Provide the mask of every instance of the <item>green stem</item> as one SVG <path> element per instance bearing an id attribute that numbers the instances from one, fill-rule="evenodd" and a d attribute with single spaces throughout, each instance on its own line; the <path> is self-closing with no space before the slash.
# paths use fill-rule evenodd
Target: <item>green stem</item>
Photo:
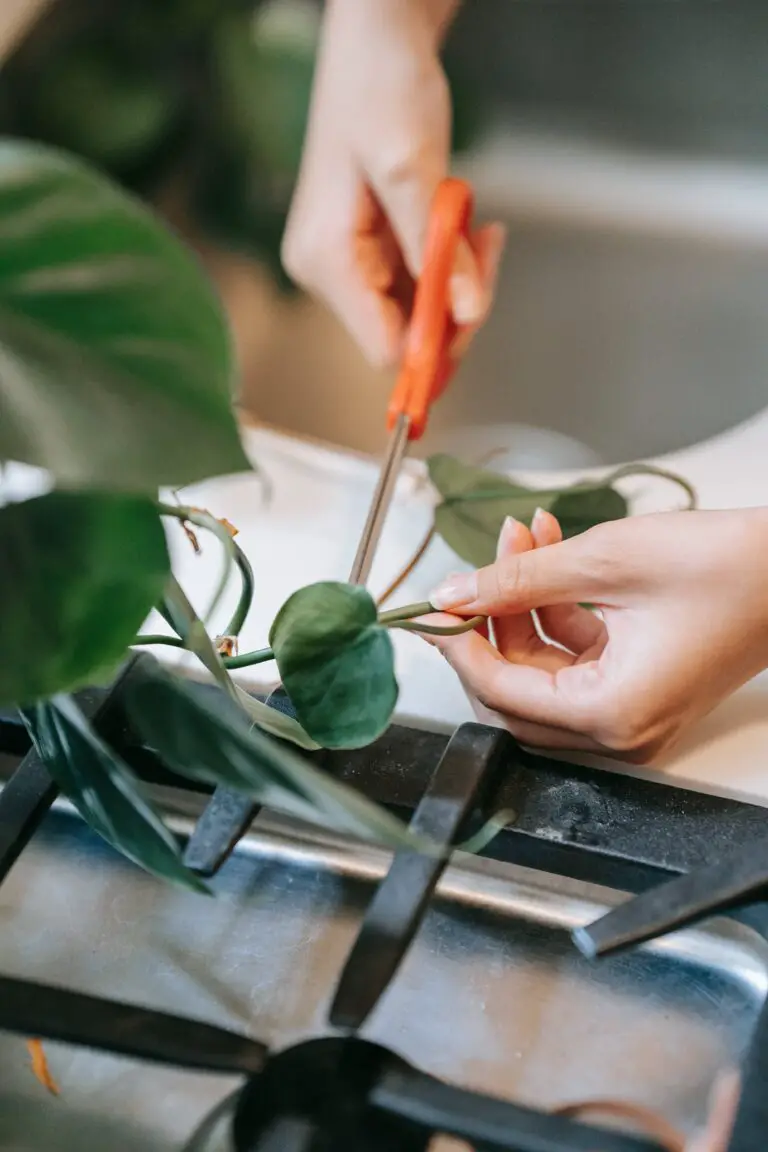
<path id="1" fill-rule="evenodd" d="M 378 621 L 382 626 L 387 627 L 422 616 L 432 614 L 436 611 L 432 605 L 428 602 L 419 602 L 419 603 L 408 605 L 401 608 L 389 610 L 379 614 Z"/>
<path id="2" fill-rule="evenodd" d="M 252 651 L 235 656 L 227 657 L 223 658 L 223 663 L 228 670 L 244 668 L 275 660 L 274 651 L 270 648 Z"/>
<path id="3" fill-rule="evenodd" d="M 474 616 L 452 626 L 440 626 L 424 624 L 417 621 L 405 621 L 394 624 L 390 627 L 405 631 L 437 636 L 455 636 L 474 631 L 485 622 L 485 618 L 481 616 Z"/>
<path id="4" fill-rule="evenodd" d="M 613 485 L 616 481 L 638 475 L 647 475 L 654 476 L 674 484 L 681 488 L 686 494 L 688 498 L 688 504 L 686 510 L 695 510 L 698 503 L 698 497 L 695 489 L 685 478 L 678 474 L 654 465 L 639 463 L 632 463 L 618 468 L 604 479 L 603 483 Z"/>
<path id="5" fill-rule="evenodd" d="M 161 645 L 170 646 L 178 648 L 183 648 L 186 646 L 179 636 L 170 636 L 159 634 L 140 634 L 132 641 L 132 646 L 148 646 Z"/>
<path id="6" fill-rule="evenodd" d="M 224 550 L 224 566 L 213 599 L 206 615 L 206 621 L 213 616 L 223 596 L 229 581 L 231 561 L 236 557 L 234 540 L 228 530 L 212 515 L 187 506 L 176 506 L 158 502 L 158 509 L 160 514 L 184 523 L 189 523 L 212 532 L 220 541 Z"/>
<path id="7" fill-rule="evenodd" d="M 234 656 L 221 658 L 224 666 L 228 669 L 240 669 L 274 660 L 274 654 L 272 648 L 267 648 L 260 650 L 253 651 Z M 186 648 L 184 642 L 177 636 L 170 636 L 158 634 L 137 635 L 132 646 L 145 646 L 162 645 L 180 648 Z"/>
<path id="8" fill-rule="evenodd" d="M 240 572 L 242 586 L 238 603 L 224 634 L 233 637 L 238 637 L 244 625 L 252 605 L 254 594 L 254 575 L 252 567 L 248 558 L 237 542 L 233 541 L 235 552 L 235 560 Z"/>
<path id="9" fill-rule="evenodd" d="M 247 555 L 225 527 L 214 516 L 180 505 L 176 506 L 160 504 L 159 509 L 162 515 L 170 516 L 182 522 L 188 522 L 198 527 L 211 531 L 223 544 L 229 559 L 234 559 L 241 576 L 241 592 L 233 615 L 224 633 L 225 636 L 238 637 L 252 605 L 254 594 L 254 573 Z M 219 602 L 229 578 L 229 563 L 224 571 L 209 616 Z"/>
<path id="10" fill-rule="evenodd" d="M 466 620 L 457 620 L 457 624 L 445 626 L 433 625 L 418 622 L 418 617 L 433 614 L 437 611 L 429 602 L 422 602 L 391 610 L 379 614 L 378 621 L 383 627 L 396 628 L 407 631 L 439 636 L 448 636 L 459 635 L 474 630 L 484 622 L 484 617 L 476 616 Z"/>

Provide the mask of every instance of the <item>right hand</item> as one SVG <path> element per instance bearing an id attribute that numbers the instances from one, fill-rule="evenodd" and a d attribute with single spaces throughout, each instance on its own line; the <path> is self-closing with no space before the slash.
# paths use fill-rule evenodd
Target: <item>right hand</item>
<path id="1" fill-rule="evenodd" d="M 324 300 L 343 322 L 372 365 L 390 367 L 401 359 L 415 280 L 419 277 L 431 202 L 439 182 L 448 175 L 450 155 L 451 98 L 439 55 L 442 38 L 458 3 L 454 0 L 328 0 L 301 169 L 283 244 L 284 266 L 297 283 Z M 454 319 L 471 334 L 482 323 L 489 307 L 505 237 L 502 225 L 490 224 L 460 246 L 450 292 Z"/>

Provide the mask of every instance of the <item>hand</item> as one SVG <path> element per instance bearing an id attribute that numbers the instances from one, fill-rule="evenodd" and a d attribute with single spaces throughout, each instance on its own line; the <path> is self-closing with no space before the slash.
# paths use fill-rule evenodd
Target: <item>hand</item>
<path id="1" fill-rule="evenodd" d="M 400 359 L 413 293 L 413 281 L 419 275 L 431 201 L 438 184 L 448 173 L 450 154 L 451 99 L 439 55 L 442 37 L 458 4 L 457 0 L 328 0 L 316 73 L 311 112 L 300 175 L 283 242 L 283 264 L 297 283 L 326 300 L 375 366 L 391 366 Z M 476 232 L 470 245 L 461 243 L 451 288 L 454 319 L 472 331 L 480 325 L 488 309 L 504 241 L 504 229 L 492 224 Z"/>
<path id="2" fill-rule="evenodd" d="M 483 570 L 451 578 L 430 597 L 435 607 L 466 615 L 490 616 L 495 645 L 478 633 L 432 638 L 455 668 L 482 719 L 507 728 L 525 745 L 566 750 L 586 750 L 647 764 L 671 747 L 684 729 L 768 665 L 768 510 L 745 511 L 668 513 L 610 522 L 563 543 L 559 526 L 551 515 L 539 511 L 530 530 L 511 520 L 501 530 L 497 563 Z M 549 641 L 540 638 L 531 610 Z M 599 607 L 599 615 L 580 605 L 585 602 Z"/>

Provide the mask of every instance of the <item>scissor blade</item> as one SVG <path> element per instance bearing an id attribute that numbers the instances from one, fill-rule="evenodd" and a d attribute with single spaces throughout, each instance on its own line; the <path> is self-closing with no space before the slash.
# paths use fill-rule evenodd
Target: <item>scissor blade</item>
<path id="1" fill-rule="evenodd" d="M 409 417 L 403 414 L 399 418 L 392 432 L 387 452 L 360 541 L 349 579 L 350 584 L 363 585 L 367 582 L 389 508 L 404 456 L 407 448 L 410 423 Z"/>

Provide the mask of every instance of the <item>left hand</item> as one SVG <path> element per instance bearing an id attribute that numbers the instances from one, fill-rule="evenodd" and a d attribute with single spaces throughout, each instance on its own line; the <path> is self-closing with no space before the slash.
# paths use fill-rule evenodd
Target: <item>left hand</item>
<path id="1" fill-rule="evenodd" d="M 768 548 L 768 510 L 756 508 L 729 511 L 664 513 L 605 523 L 562 543 L 559 523 L 547 512 L 536 513 L 531 528 L 507 519 L 500 537 L 497 563 L 478 571 L 453 576 L 431 595 L 432 604 L 455 615 L 437 617 L 432 623 L 455 623 L 456 615 L 489 617 L 495 643 L 477 632 L 433 639 L 460 677 L 482 721 L 507 728 L 523 745 L 571 751 L 583 750 L 647 765 L 671 748 L 684 730 L 768 666 L 768 591 L 763 572 Z M 599 607 L 597 614 L 580 605 L 585 602 Z"/>

